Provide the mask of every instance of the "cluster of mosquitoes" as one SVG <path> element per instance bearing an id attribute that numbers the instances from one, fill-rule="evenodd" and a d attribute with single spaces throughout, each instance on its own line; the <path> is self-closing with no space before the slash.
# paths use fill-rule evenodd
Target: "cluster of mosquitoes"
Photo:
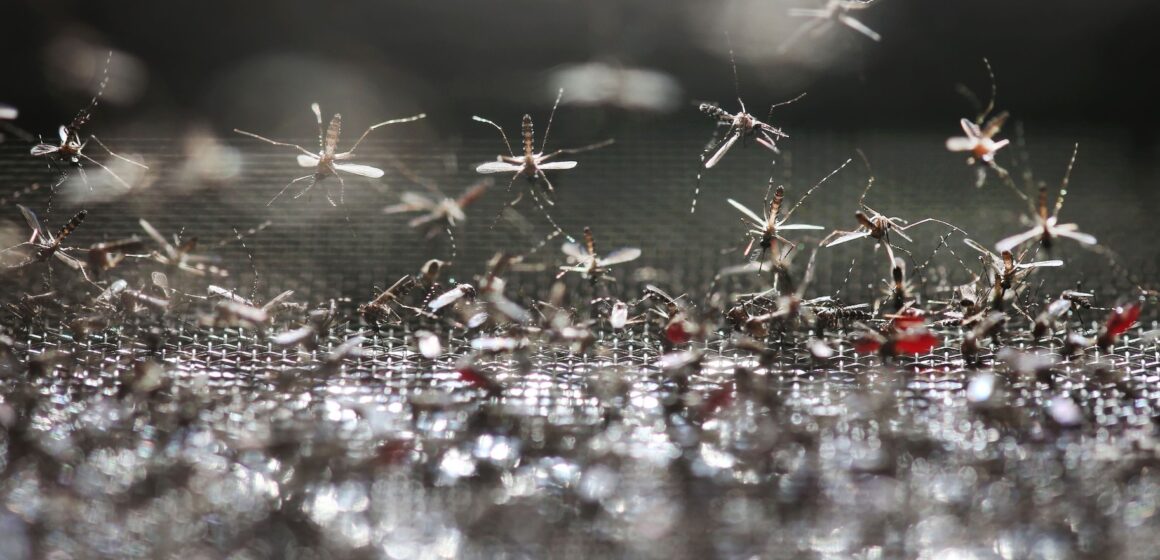
<path id="1" fill-rule="evenodd" d="M 942 344 L 942 333 L 957 329 L 964 361 L 974 362 L 985 348 L 1000 348 L 1013 330 L 1060 340 L 1065 356 L 1110 348 L 1137 323 L 1143 304 L 1158 294 L 1140 287 L 1107 308 L 1094 307 L 1095 295 L 1076 289 L 1028 298 L 1029 277 L 1046 268 L 1063 267 L 1064 261 L 1048 257 L 1058 243 L 1073 243 L 1100 253 L 1102 247 L 1076 224 L 1059 221 L 1076 152 L 1052 205 L 1046 184 L 1018 180 L 996 160 L 1010 140 L 999 138 L 1009 113 L 995 111 L 995 76 L 984 58 L 991 85 L 991 98 L 974 119 L 964 118 L 957 124 L 963 133 L 946 139 L 946 150 L 965 154 L 982 187 L 988 181 L 1006 185 L 1029 206 L 1024 229 L 990 244 L 971 238 L 965 230 L 933 216 L 908 222 L 868 206 L 872 172 L 847 229 L 832 230 L 810 249 L 804 267 L 791 267 L 791 256 L 808 252 L 795 233 L 826 228 L 792 221 L 796 210 L 822 185 L 854 160 L 848 159 L 789 204 L 786 189 L 771 182 L 765 200 L 757 211 L 734 199 L 725 201 L 740 213 L 746 263 L 720 271 L 714 283 L 726 275 L 753 274 L 769 289 L 744 295 L 712 291 L 700 306 L 687 294 L 675 296 L 649 284 L 635 298 L 612 295 L 610 269 L 638 260 L 643 251 L 632 247 L 600 252 L 594 232 L 586 227 L 579 241 L 564 233 L 550 214 L 555 191 L 550 175 L 577 167 L 576 155 L 608 145 L 610 140 L 578 148 L 546 150 L 558 96 L 537 150 L 532 116 L 523 116 L 517 152 L 501 125 L 477 115 L 474 120 L 497 130 L 506 147 L 501 155 L 476 167 L 478 174 L 508 177 L 507 191 L 519 190 L 504 209 L 529 195 L 556 230 L 543 242 L 562 235 L 564 259 L 545 302 L 510 297 L 505 275 L 523 264 L 526 255 L 500 251 L 473 283 L 442 284 L 441 275 L 451 262 L 431 259 L 414 273 L 403 275 L 372 298 L 344 311 L 335 301 L 313 306 L 294 302 L 292 290 L 260 303 L 211 282 L 230 275 L 214 255 L 199 251 L 197 239 L 168 236 L 143 219 L 138 221 L 143 235 L 95 243 L 86 249 L 66 245 L 71 234 L 86 220 L 87 211 L 80 211 L 53 232 L 29 207 L 14 204 L 28 225 L 28 241 L 3 249 L 4 275 L 60 262 L 94 288 L 86 304 L 74 310 L 73 328 L 86 331 L 108 327 L 117 316 L 184 316 L 207 328 L 252 328 L 275 347 L 319 353 L 321 363 L 334 367 L 362 353 L 364 341 L 374 330 L 406 325 L 420 354 L 432 360 L 442 355 L 449 331 L 469 332 L 471 350 L 456 369 L 464 380 L 495 392 L 503 388 L 483 363 L 504 354 L 530 367 L 529 353 L 544 345 L 557 345 L 578 353 L 598 351 L 607 335 L 640 328 L 656 334 L 664 350 L 659 362 L 668 371 L 697 365 L 704 358 L 704 340 L 722 332 L 736 349 L 754 354 L 769 367 L 782 351 L 770 338 L 790 331 L 813 359 L 825 363 L 844 345 L 888 359 L 926 354 Z M 355 161 L 360 144 L 379 128 L 419 121 L 424 113 L 369 125 L 347 150 L 340 150 L 341 115 L 325 120 L 318 104 L 311 105 L 320 139 L 316 150 L 237 129 L 239 135 L 296 152 L 296 163 L 309 172 L 288 182 L 269 203 L 289 192 L 299 198 L 324 181 L 339 187 L 337 197 L 327 188 L 327 200 L 342 206 L 346 176 L 382 178 L 384 170 Z M 852 303 L 833 296 L 807 297 L 817 252 L 846 243 L 865 243 L 884 258 L 883 294 L 868 302 Z M 920 228 L 939 229 L 940 248 L 955 234 L 982 264 L 970 269 L 974 280 L 954 288 L 945 300 L 924 300 L 914 289 L 903 257 Z M 698 106 L 714 128 L 714 136 L 700 156 L 696 187 L 732 151 L 750 143 L 776 157 L 790 134 L 749 112 L 739 97 L 736 112 L 708 102 Z M 446 196 L 433 182 L 413 177 L 426 191 L 405 192 L 385 213 L 414 215 L 408 224 L 433 237 L 463 224 L 470 206 L 495 184 L 486 177 L 457 197 Z M 63 174 L 103 171 L 128 188 L 129 183 L 85 151 L 91 140 L 112 157 L 142 168 L 145 164 L 116 154 L 95 136 L 83 133 L 108 79 L 107 72 L 90 104 L 58 132 L 59 141 L 36 143 L 29 155 L 49 160 Z M 793 13 L 812 18 L 800 33 L 815 33 L 825 25 L 841 24 L 877 42 L 880 36 L 850 15 L 868 3 L 831 0 L 824 8 Z M 170 283 L 172 275 L 189 275 L 211 279 L 205 295 L 186 294 Z M 128 262 L 148 263 L 148 280 L 135 285 L 114 275 Z M 580 274 L 591 288 L 577 307 L 561 278 Z M 53 292 L 26 295 L 11 308 L 18 313 L 55 298 Z M 359 325 L 356 334 L 328 346 L 330 333 L 345 322 Z M 0 119 L 16 119 L 16 108 L 0 105 Z M 1075 317 L 1085 309 L 1104 319 L 1085 322 Z M 266 227 L 266 223 L 226 241 L 240 240 Z"/>

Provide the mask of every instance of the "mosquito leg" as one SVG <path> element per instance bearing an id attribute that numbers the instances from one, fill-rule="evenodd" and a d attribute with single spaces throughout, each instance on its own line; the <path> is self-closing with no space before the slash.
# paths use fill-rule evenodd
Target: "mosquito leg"
<path id="1" fill-rule="evenodd" d="M 288 188 L 298 182 L 305 180 L 314 178 L 315 176 L 313 173 L 308 175 L 297 178 L 288 183 L 280 192 L 267 203 L 267 206 L 272 205 L 281 195 L 285 193 Z M 312 181 L 310 185 L 309 185 L 302 191 L 303 193 L 312 187 L 316 181 Z"/>
<path id="2" fill-rule="evenodd" d="M 276 141 L 250 132 L 234 129 L 234 132 L 260 140 L 276 146 L 292 147 L 300 151 L 304 154 L 313 158 L 317 158 L 318 154 L 313 153 L 298 145 L 290 143 Z"/>
<path id="3" fill-rule="evenodd" d="M 132 188 L 130 184 L 106 166 L 86 155 L 80 154 L 81 157 L 99 167 L 105 171 L 127 190 Z M 83 168 L 77 167 L 81 169 L 82 177 L 84 174 Z M 91 185 L 89 185 L 91 192 L 92 190 Z M 87 185 L 87 177 L 85 181 Z"/>

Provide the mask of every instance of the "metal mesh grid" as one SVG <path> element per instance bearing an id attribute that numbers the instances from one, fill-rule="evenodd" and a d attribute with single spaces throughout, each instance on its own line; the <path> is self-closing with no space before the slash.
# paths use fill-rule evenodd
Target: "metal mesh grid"
<path id="1" fill-rule="evenodd" d="M 164 316 L 116 314 L 109 324 L 84 334 L 67 311 L 7 307 L 3 333 L 12 341 L 0 354 L 0 557 L 229 557 L 233 558 L 422 557 L 815 557 L 1151 557 L 1160 484 L 1154 465 L 1160 352 L 1147 320 L 1108 351 L 1065 357 L 1058 338 L 1035 342 L 1016 324 L 1002 338 L 1004 345 L 1050 358 L 1055 364 L 1030 374 L 1004 364 L 986 347 L 975 366 L 963 362 L 958 330 L 939 330 L 943 343 L 929 353 L 884 364 L 843 344 L 829 361 L 815 361 L 794 329 L 770 335 L 770 363 L 729 344 L 727 328 L 690 347 L 705 352 L 698 366 L 663 367 L 666 344 L 648 323 L 618 332 L 600 326 L 593 349 L 580 354 L 562 345 L 531 345 L 523 360 L 504 354 L 477 363 L 495 388 L 458 373 L 476 332 L 439 328 L 444 351 L 432 360 L 418 354 L 414 330 L 433 326 L 418 320 L 374 329 L 359 324 L 351 303 L 340 303 L 340 323 L 311 351 L 275 346 L 267 335 L 302 323 L 295 312 L 283 313 L 266 331 L 199 327 L 198 305 Z M 218 249 L 235 275 L 224 283 L 248 295 L 256 268 L 258 300 L 287 288 L 309 305 L 347 295 L 357 303 L 448 245 L 432 245 L 377 212 L 393 195 L 348 183 L 345 209 L 331 209 L 322 196 L 263 206 L 292 172 L 284 153 L 245 146 L 246 168 L 234 187 L 179 193 L 165 174 L 143 196 L 96 206 L 77 243 L 129 234 L 143 215 L 162 229 L 222 237 L 271 217 L 276 224 L 246 242 Z M 723 196 L 761 198 L 768 169 L 755 149 L 730 154 L 730 166 L 709 179 L 696 216 L 686 214 L 700 136 L 643 140 L 644 134 L 621 141 L 622 151 L 591 154 L 560 187 L 556 218 L 571 233 L 590 223 L 605 246 L 639 245 L 652 275 L 620 273 L 614 292 L 630 297 L 649 281 L 678 293 L 705 288 L 719 266 L 736 263 L 740 229 Z M 790 198 L 851 155 L 846 146 L 867 145 L 880 183 L 870 201 L 876 208 L 941 215 L 989 241 L 1010 228 L 1017 210 L 997 188 L 973 191 L 970 207 L 927 186 L 970 175 L 926 137 L 849 137 L 807 133 L 795 136 Z M 1124 223 L 1143 224 L 1143 208 L 1122 205 L 1136 196 L 1116 139 L 1095 138 L 1078 167 L 1067 212 L 1124 255 L 1124 262 L 1144 278 L 1156 278 L 1156 248 L 1132 247 Z M 506 223 L 487 227 L 503 196 L 492 196 L 471 212 L 451 277 L 472 282 L 496 246 L 533 248 L 549 229 L 532 211 L 528 232 Z M 813 294 L 838 291 L 855 302 L 874 296 L 882 270 L 849 262 L 877 263 L 882 258 L 860 247 L 820 253 Z M 1095 256 L 1068 251 L 1069 272 L 1036 288 L 1045 297 L 1080 280 L 1107 301 L 1132 284 Z M 852 166 L 802 208 L 802 220 L 841 228 L 866 177 Z M 71 303 L 86 298 L 62 268 L 47 276 L 41 268 L 25 276 L 5 276 L 5 302 L 51 288 Z M 551 272 L 512 274 L 512 297 L 545 297 Z M 5 172 L 15 182 L 45 179 L 45 171 L 4 146 Z M 436 176 L 443 162 L 410 144 L 386 145 L 415 168 Z M 362 354 L 331 363 L 326 354 L 360 332 Z M 159 169 L 178 167 L 182 158 L 172 144 L 154 142 Z M 1060 140 L 1035 168 L 1063 168 L 1068 144 Z M 458 153 L 464 163 L 488 159 L 492 144 L 467 144 Z M 170 275 L 181 290 L 201 294 L 207 281 Z M 966 275 L 946 253 L 935 256 L 952 279 Z M 554 265 L 557 239 L 533 254 Z M 913 251 L 921 262 L 937 240 L 922 239 Z M 463 188 L 471 173 L 461 170 L 444 188 Z M 1090 311 L 1072 322 L 1088 329 L 1100 314 Z M 1082 180 L 1109 186 L 1101 193 L 1084 192 Z M 586 298 L 585 285 L 572 282 L 574 301 Z M 937 294 L 936 266 L 931 267 L 928 296 Z M 737 290 L 760 284 L 756 278 L 739 278 Z M 909 160 L 942 162 L 927 170 Z M 389 175 L 390 190 L 408 188 Z"/>

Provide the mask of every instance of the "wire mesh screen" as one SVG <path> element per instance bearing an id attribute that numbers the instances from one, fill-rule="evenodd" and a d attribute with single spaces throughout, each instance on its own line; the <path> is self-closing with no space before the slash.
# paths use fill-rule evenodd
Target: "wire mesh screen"
<path id="1" fill-rule="evenodd" d="M 5 185 L 46 185 L 19 197 L 55 229 L 83 206 L 90 214 L 67 244 L 78 247 L 137 234 L 143 217 L 166 235 L 193 236 L 229 275 L 189 275 L 144 259 L 124 263 L 90 282 L 51 260 L 4 273 L 0 359 L 0 557 L 468 558 L 933 557 L 1025 558 L 1152 557 L 1160 486 L 1155 445 L 1160 360 L 1151 313 L 1108 348 L 1070 348 L 1062 330 L 1037 340 L 1019 316 L 971 357 L 962 355 L 962 329 L 935 325 L 939 343 L 917 355 L 891 358 L 857 352 L 846 321 L 824 330 L 834 355 L 811 353 L 814 327 L 789 320 L 762 337 L 759 350 L 741 346 L 710 291 L 734 294 L 768 289 L 769 272 L 719 277 L 721 268 L 744 263 L 744 228 L 726 197 L 759 209 L 771 174 L 792 201 L 849 158 L 855 158 L 796 210 L 800 222 L 853 230 L 853 212 L 870 174 L 853 149 L 864 149 L 876 180 L 865 203 L 889 216 L 947 219 L 986 245 L 1017 230 L 1027 207 L 997 182 L 974 188 L 972 171 L 942 149 L 944 135 L 799 132 L 773 168 L 760 146 L 737 149 L 704 177 L 696 214 L 688 213 L 704 138 L 700 128 L 668 134 L 632 129 L 607 149 L 582 155 L 578 168 L 554 178 L 557 232 L 529 196 L 501 216 L 500 209 L 527 183 L 501 181 L 469 211 L 463 226 L 427 234 L 380 210 L 419 187 L 391 165 L 383 181 L 327 179 L 299 198 L 295 189 L 266 205 L 297 172 L 291 153 L 246 141 L 229 142 L 241 159 L 234 175 L 226 158 L 198 168 L 186 142 L 121 139 L 118 149 L 143 153 L 154 169 L 132 193 L 119 193 L 95 172 L 49 191 L 57 176 L 19 146 L 0 145 Z M 1127 159 L 1127 139 L 1099 133 L 1079 136 L 1082 148 L 1063 213 L 1119 253 L 1112 255 L 1060 244 L 1050 255 L 1067 265 L 1032 275 L 1020 300 L 1032 314 L 1068 287 L 1094 293 L 1095 306 L 1114 304 L 1160 274 L 1157 247 L 1138 241 L 1157 196 L 1133 187 L 1156 173 Z M 599 286 L 568 276 L 566 303 L 577 321 L 591 318 L 591 340 L 441 320 L 414 313 L 368 325 L 355 309 L 405 274 L 415 274 L 430 257 L 448 261 L 439 290 L 481 281 L 496 250 L 524 256 L 507 275 L 507 295 L 547 323 L 562 242 L 589 225 L 601 250 L 634 245 L 644 253 Z M 925 306 L 936 308 L 981 269 L 961 234 L 936 224 L 916 227 L 905 257 Z M 493 159 L 501 144 L 471 140 L 452 147 L 416 142 L 373 143 L 361 154 L 368 163 L 396 160 L 455 196 L 474 182 L 473 164 Z M 837 295 L 848 304 L 876 300 L 890 271 L 880 250 L 859 242 L 819 251 L 806 297 Z M 598 297 L 637 302 L 647 284 L 664 288 L 710 325 L 703 341 L 677 342 L 636 302 L 628 327 L 612 328 Z M 295 291 L 266 324 L 215 325 L 211 283 L 261 305 L 286 289 Z M 114 279 L 126 279 L 125 290 L 148 291 L 155 270 L 167 270 L 170 307 L 95 305 Z M 1069 134 L 1036 141 L 1028 159 L 1039 181 L 1059 185 L 1076 135 Z M 1075 332 L 1093 336 L 1107 311 L 1080 308 L 1066 320 Z M 802 238 L 791 259 L 791 276 L 798 279 L 819 236 Z M 275 335 L 312 326 L 307 343 L 280 344 Z M 238 242 L 235 236 L 268 220 L 272 224 Z M 23 228 L 11 200 L 3 216 Z M 309 311 L 326 311 L 326 324 L 310 323 Z"/>

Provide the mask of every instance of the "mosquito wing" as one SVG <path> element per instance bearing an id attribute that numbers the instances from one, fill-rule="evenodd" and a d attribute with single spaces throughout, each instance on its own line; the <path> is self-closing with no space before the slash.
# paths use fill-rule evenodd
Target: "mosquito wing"
<path id="1" fill-rule="evenodd" d="M 589 259 L 590 256 L 585 248 L 581 245 L 577 243 L 564 243 L 561 248 L 564 253 L 569 257 L 578 261 Z"/>
<path id="2" fill-rule="evenodd" d="M 999 261 L 999 257 L 977 242 L 968 238 L 964 239 L 964 243 L 981 254 L 987 262 L 987 265 L 996 266 Z"/>
<path id="3" fill-rule="evenodd" d="M 52 239 L 46 232 L 33 211 L 23 205 L 17 204 L 17 207 L 23 216 L 33 233 L 32 242 L 39 238 L 45 243 L 50 243 Z"/>
<path id="4" fill-rule="evenodd" d="M 314 331 L 313 327 L 306 326 L 300 328 L 284 332 L 274 335 L 271 339 L 274 345 L 281 346 L 294 346 L 308 339 L 313 335 Z"/>
<path id="5" fill-rule="evenodd" d="M 1058 231 L 1057 234 L 1062 237 L 1066 237 L 1087 245 L 1093 245 L 1097 244 L 1097 239 L 1091 235 L 1077 231 L 1072 230 L 1070 231 Z"/>
<path id="6" fill-rule="evenodd" d="M 1022 263 L 1015 265 L 1016 268 L 1021 270 L 1042 267 L 1056 267 L 1063 266 L 1064 262 L 1057 259 L 1055 260 L 1039 261 L 1027 263 Z"/>
<path id="7" fill-rule="evenodd" d="M 878 33 L 871 29 L 855 18 L 843 14 L 838 16 L 838 20 L 850 28 L 864 35 L 875 42 L 881 42 L 881 37 Z"/>
<path id="8" fill-rule="evenodd" d="M 622 248 L 611 251 L 606 257 L 597 260 L 601 267 L 629 262 L 635 260 L 641 256 L 642 252 L 640 248 Z"/>
<path id="9" fill-rule="evenodd" d="M 960 124 L 964 132 L 968 138 L 975 139 L 982 137 L 982 133 L 978 125 L 966 118 L 961 118 Z"/>
<path id="10" fill-rule="evenodd" d="M 380 178 L 384 176 L 384 171 L 380 169 L 371 166 L 358 164 L 346 163 L 335 163 L 334 166 L 336 170 L 370 178 Z"/>
<path id="11" fill-rule="evenodd" d="M 777 226 L 778 231 L 785 230 L 824 230 L 825 227 L 816 225 L 800 224 L 785 224 Z"/>
<path id="12" fill-rule="evenodd" d="M 996 245 L 996 250 L 1001 253 L 1005 251 L 1010 251 L 1022 244 L 1040 235 L 1042 230 L 1038 226 L 1025 232 L 1008 237 L 999 241 Z"/>
<path id="13" fill-rule="evenodd" d="M 297 156 L 297 162 L 300 167 L 304 167 L 308 168 L 317 166 L 320 160 L 319 156 L 311 155 L 301 154 Z"/>
<path id="14" fill-rule="evenodd" d="M 973 151 L 977 143 L 977 141 L 969 137 L 951 137 L 946 140 L 946 146 L 947 150 L 954 152 Z"/>
<path id="15" fill-rule="evenodd" d="M 69 137 L 69 130 L 67 126 L 62 125 L 58 129 L 58 135 L 62 143 L 68 142 Z"/>
<path id="16" fill-rule="evenodd" d="M 729 138 L 722 144 L 709 160 L 705 162 L 705 168 L 711 168 L 715 166 L 742 134 L 738 131 L 734 130 L 730 134 Z"/>
<path id="17" fill-rule="evenodd" d="M 13 120 L 17 118 L 18 114 L 17 109 L 11 106 L 0 104 L 0 119 L 9 120 Z"/>
<path id="18" fill-rule="evenodd" d="M 144 219 L 139 219 L 139 224 L 149 237 L 150 237 L 169 253 L 173 253 L 171 244 L 148 222 Z"/>
<path id="19" fill-rule="evenodd" d="M 54 153 L 59 152 L 59 147 L 54 145 L 44 143 L 40 143 L 32 147 L 31 151 L 31 155 L 36 156 L 43 156 Z"/>
<path id="20" fill-rule="evenodd" d="M 577 166 L 578 162 L 572 161 L 557 161 L 553 162 L 549 162 L 536 165 L 540 170 L 562 170 L 571 169 Z"/>
<path id="21" fill-rule="evenodd" d="M 462 298 L 467 292 L 464 290 L 457 287 L 445 292 L 428 303 L 428 309 L 433 312 L 437 311 L 449 305 Z"/>
<path id="22" fill-rule="evenodd" d="M 479 173 L 489 174 L 498 173 L 517 173 L 523 170 L 523 166 L 505 162 L 503 161 L 495 161 L 481 164 L 475 169 Z"/>
<path id="23" fill-rule="evenodd" d="M 766 223 L 766 220 L 760 217 L 754 212 L 735 200 L 730 198 L 727 202 L 742 213 L 760 227 L 764 227 Z"/>
<path id="24" fill-rule="evenodd" d="M 870 231 L 857 231 L 855 232 L 849 232 L 842 235 L 836 239 L 826 244 L 826 247 L 832 247 L 850 241 L 867 237 L 870 235 Z"/>

